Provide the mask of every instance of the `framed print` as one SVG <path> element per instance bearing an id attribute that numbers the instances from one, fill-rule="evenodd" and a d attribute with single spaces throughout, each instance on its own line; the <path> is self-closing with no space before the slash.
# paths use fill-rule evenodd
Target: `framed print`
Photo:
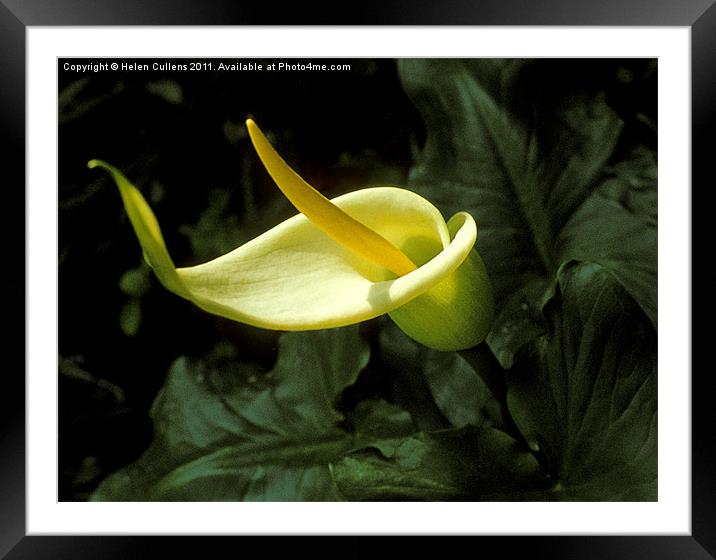
<path id="1" fill-rule="evenodd" d="M 707 1 L 678 9 L 635 2 L 611 10 L 553 2 L 549 10 L 509 11 L 506 4 L 397 12 L 389 1 L 370 15 L 283 13 L 272 21 L 262 7 L 221 3 L 178 11 L 128 4 L 122 9 L 4 2 L 2 83 L 7 165 L 26 186 L 7 193 L 8 216 L 6 240 L 26 230 L 26 251 L 9 241 L 5 290 L 27 329 L 8 328 L 8 348 L 25 347 L 25 378 L 8 376 L 8 395 L 26 394 L 25 409 L 6 408 L 3 551 L 16 558 L 51 554 L 57 535 L 79 535 L 63 543 L 68 556 L 88 545 L 111 555 L 157 546 L 132 535 L 497 535 L 502 548 L 543 556 L 708 557 L 713 550 L 712 414 L 706 402 L 710 382 L 691 367 L 691 181 L 706 182 L 706 143 L 716 82 L 710 59 L 716 13 Z"/>

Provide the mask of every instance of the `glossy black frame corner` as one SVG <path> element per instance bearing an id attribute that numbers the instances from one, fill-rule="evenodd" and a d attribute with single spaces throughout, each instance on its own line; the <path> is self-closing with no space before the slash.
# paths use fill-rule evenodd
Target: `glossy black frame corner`
<path id="1" fill-rule="evenodd" d="M 25 405 L 24 401 L 25 339 L 25 274 L 17 264 L 25 262 L 24 234 L 25 226 L 25 126 L 25 30 L 27 26 L 98 25 L 324 24 L 329 25 L 582 25 L 690 26 L 692 39 L 692 156 L 692 191 L 702 200 L 714 182 L 709 137 L 716 128 L 716 4 L 711 0 L 553 0 L 530 3 L 519 0 L 450 0 L 439 2 L 416 0 L 409 4 L 396 0 L 367 0 L 341 7 L 313 7 L 302 2 L 281 11 L 266 3 L 225 0 L 185 0 L 180 4 L 167 0 L 0 0 L 0 159 L 4 178 L 2 232 L 4 263 L 12 263 L 14 270 L 0 275 L 5 313 L 3 344 L 5 361 L 0 405 L 0 558 L 134 558 L 167 554 L 167 537 L 49 537 L 25 536 Z M 482 537 L 478 549 L 495 548 L 508 557 L 515 553 L 548 558 L 712 558 L 716 553 L 716 444 L 714 436 L 713 378 L 709 367 L 692 370 L 692 536 L 591 537 Z M 371 538 L 351 537 L 351 544 L 317 546 L 304 540 L 274 540 L 269 546 L 261 544 L 264 555 L 276 546 L 289 547 L 294 555 L 298 544 L 311 547 L 310 553 L 349 551 L 353 558 L 384 549 L 384 540 L 377 549 Z M 693 259 L 694 291 L 703 294 L 699 282 L 713 282 L 706 259 Z M 692 227 L 693 255 L 708 255 L 712 236 Z M 693 325 L 714 315 L 714 297 L 702 299 L 693 313 Z M 181 539 L 182 552 L 191 553 L 193 547 L 206 553 L 205 540 Z M 704 320 L 704 329 L 692 329 L 692 344 L 703 341 L 712 334 Z M 709 205 L 703 200 L 692 209 L 706 212 Z M 419 541 L 422 553 L 431 553 L 424 539 Z M 691 372 L 672 372 L 684 376 Z"/>

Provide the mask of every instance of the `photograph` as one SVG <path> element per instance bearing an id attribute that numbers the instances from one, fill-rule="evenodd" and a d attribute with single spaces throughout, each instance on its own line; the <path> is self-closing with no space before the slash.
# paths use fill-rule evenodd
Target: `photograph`
<path id="1" fill-rule="evenodd" d="M 66 58 L 57 58 L 58 257 L 58 502 L 658 502 L 657 233 L 658 58 Z"/>

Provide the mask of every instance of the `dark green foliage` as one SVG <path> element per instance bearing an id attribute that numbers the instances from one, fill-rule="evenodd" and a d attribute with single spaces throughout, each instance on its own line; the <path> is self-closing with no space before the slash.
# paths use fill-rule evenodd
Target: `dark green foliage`
<path id="1" fill-rule="evenodd" d="M 427 141 L 409 177 L 409 186 L 430 199 L 446 214 L 467 208 L 479 223 L 478 248 L 493 282 L 497 303 L 497 318 L 488 343 L 505 367 L 510 367 L 517 349 L 539 334 L 540 309 L 553 293 L 558 268 L 572 259 L 602 264 L 642 307 L 649 318 L 656 325 L 657 264 L 656 210 L 656 156 L 644 146 L 626 159 L 611 162 L 623 123 L 601 95 L 584 93 L 566 97 L 547 117 L 524 119 L 516 115 L 509 99 L 539 97 L 539 76 L 520 82 L 516 77 L 522 61 L 491 61 L 488 73 L 481 63 L 457 60 L 411 60 L 401 62 L 400 70 L 404 85 L 427 122 Z M 549 109 L 534 106 L 533 113 Z"/>
<path id="2" fill-rule="evenodd" d="M 338 82 L 341 95 L 327 95 L 325 77 L 278 83 L 261 78 L 249 94 L 245 84 L 198 77 L 161 76 L 97 83 L 88 78 L 67 84 L 60 96 L 61 177 L 60 204 L 61 375 L 61 465 L 70 481 L 60 499 L 129 500 L 500 500 L 641 501 L 657 499 L 657 181 L 655 120 L 656 70 L 649 60 L 411 60 L 356 63 L 357 72 Z M 410 340 L 385 317 L 344 329 L 284 334 L 258 330 L 204 314 L 162 290 L 143 263 L 111 187 L 74 169 L 91 156 L 124 163 L 157 211 L 178 265 L 194 264 L 221 254 L 263 232 L 291 212 L 252 159 L 241 123 L 246 114 L 271 116 L 278 103 L 274 119 L 263 120 L 305 176 L 330 196 L 372 183 L 399 183 L 427 197 L 447 216 L 467 209 L 478 221 L 478 250 L 487 267 L 496 295 L 496 320 L 484 348 L 462 353 L 437 353 Z M 87 154 L 81 140 L 108 130 L 87 116 L 108 117 L 129 101 L 141 111 L 142 121 L 112 124 L 123 147 L 98 144 L 102 153 Z M 94 441 L 106 434 L 124 454 L 112 455 L 101 442 L 81 444 L 91 414 L 101 418 Z M 196 170 L 179 142 L 206 142 L 196 148 Z M 151 399 L 151 437 L 146 416 Z"/>
<path id="3" fill-rule="evenodd" d="M 334 402 L 344 387 L 353 383 L 367 362 L 368 352 L 355 327 L 310 333 L 285 334 L 281 339 L 277 364 L 265 374 L 240 367 L 229 369 L 181 358 L 173 364 L 167 383 L 152 408 L 155 437 L 151 447 L 138 462 L 104 481 L 93 497 L 102 500 L 323 500 L 336 498 L 328 464 L 356 443 L 353 438 L 337 426 L 342 417 L 334 408 Z"/>
<path id="4" fill-rule="evenodd" d="M 558 293 L 545 307 L 546 332 L 521 350 L 514 367 L 507 375 L 509 407 L 521 431 L 543 458 L 546 466 L 556 479 L 555 496 L 563 500 L 621 500 L 640 501 L 657 499 L 657 423 L 656 334 L 635 303 L 604 268 L 595 264 L 565 265 L 558 274 Z"/>

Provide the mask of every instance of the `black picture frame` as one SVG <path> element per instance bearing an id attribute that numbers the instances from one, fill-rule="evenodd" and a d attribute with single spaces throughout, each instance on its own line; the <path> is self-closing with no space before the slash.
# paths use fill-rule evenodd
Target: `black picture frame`
<path id="1" fill-rule="evenodd" d="M 414 1 L 409 4 L 396 0 L 364 1 L 350 5 L 314 6 L 302 3 L 280 10 L 268 3 L 225 0 L 172 2 L 168 0 L 0 0 L 0 155 L 4 176 L 2 232 L 4 263 L 13 263 L 14 273 L 0 275 L 6 317 L 3 336 L 4 361 L 0 417 L 0 558 L 132 558 L 167 554 L 167 538 L 125 537 L 51 537 L 25 536 L 25 407 L 24 403 L 25 287 L 27 279 L 18 264 L 25 262 L 24 232 L 25 228 L 25 31 L 28 26 L 116 25 L 309 25 L 509 25 L 686 26 L 691 28 L 692 114 L 692 178 L 700 197 L 712 178 L 708 137 L 716 127 L 716 7 L 713 0 L 553 0 L 538 2 L 515 0 L 486 0 Z M 548 558 L 707 558 L 716 556 L 716 445 L 713 438 L 714 408 L 709 401 L 713 393 L 710 368 L 694 369 L 692 384 L 692 528 L 691 536 L 575 537 L 484 537 L 475 549 L 495 548 L 508 557 L 519 553 Z M 370 538 L 350 537 L 351 543 L 320 546 L 297 539 L 281 540 L 280 547 L 290 547 L 293 553 L 308 545 L 313 555 L 325 548 L 335 554 L 344 549 L 357 557 L 373 553 L 377 549 Z M 705 255 L 711 237 L 693 229 L 693 255 Z M 205 549 L 205 540 L 183 539 L 181 545 L 184 554 Z M 710 317 L 714 298 L 695 307 L 694 319 Z M 695 278 L 710 278 L 704 263 L 694 258 Z M 708 329 L 693 329 L 694 342 L 711 335 Z M 262 552 L 272 552 L 273 543 Z M 695 209 L 708 207 L 703 201 Z M 420 543 L 423 553 L 431 551 Z M 684 376 L 691 372 L 672 372 Z"/>

